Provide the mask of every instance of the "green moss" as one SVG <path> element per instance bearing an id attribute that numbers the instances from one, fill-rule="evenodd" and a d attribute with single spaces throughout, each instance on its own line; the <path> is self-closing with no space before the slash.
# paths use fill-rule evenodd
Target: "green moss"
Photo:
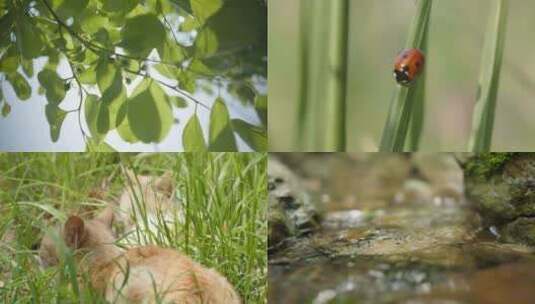
<path id="1" fill-rule="evenodd" d="M 507 242 L 516 242 L 531 246 L 535 246 L 535 218 L 520 218 L 506 225 L 505 229 L 503 229 L 504 240 Z"/>
<path id="2" fill-rule="evenodd" d="M 465 173 L 469 176 L 476 178 L 481 178 L 485 179 L 493 174 L 501 171 L 507 161 L 518 153 L 481 153 L 471 158 L 467 163 L 465 169 Z"/>

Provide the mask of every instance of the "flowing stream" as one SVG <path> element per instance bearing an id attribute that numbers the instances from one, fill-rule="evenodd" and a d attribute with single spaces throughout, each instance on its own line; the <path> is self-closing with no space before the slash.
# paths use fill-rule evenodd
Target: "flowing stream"
<path id="1" fill-rule="evenodd" d="M 302 155 L 279 155 L 290 168 L 301 176 L 304 185 L 315 192 L 319 208 L 323 210 L 321 227 L 315 232 L 288 240 L 283 247 L 271 252 L 269 258 L 269 303 L 534 303 L 535 277 L 535 257 L 533 249 L 522 245 L 499 243 L 491 229 L 484 229 L 481 220 L 464 197 L 462 172 L 451 155 L 442 154 L 405 156 L 401 155 Z"/>

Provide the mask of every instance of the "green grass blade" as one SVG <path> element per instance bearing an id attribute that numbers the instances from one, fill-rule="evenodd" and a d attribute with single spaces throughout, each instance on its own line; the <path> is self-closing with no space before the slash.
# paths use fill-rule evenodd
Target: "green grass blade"
<path id="1" fill-rule="evenodd" d="M 392 101 L 387 119 L 383 132 L 379 149 L 382 152 L 398 152 L 403 150 L 408 131 L 408 128 L 413 108 L 416 85 L 409 87 L 404 87 L 396 85 L 394 96 Z M 428 25 L 428 20 L 431 12 L 432 0 L 420 0 L 418 4 L 416 16 L 411 26 L 406 46 L 408 48 L 422 48 L 424 38 L 424 34 Z"/>
<path id="2" fill-rule="evenodd" d="M 508 0 L 494 0 L 495 4 L 495 9 L 490 17 L 483 50 L 477 99 L 474 111 L 472 123 L 472 131 L 468 147 L 469 151 L 476 152 L 486 152 L 490 151 L 499 82 L 501 68 L 505 43 L 505 39 L 508 7 Z"/>
<path id="3" fill-rule="evenodd" d="M 297 138 L 296 142 L 299 150 L 304 150 L 306 140 L 305 139 L 305 131 L 307 116 L 309 114 L 308 99 L 308 88 L 309 66 L 310 29 L 311 19 L 310 13 L 311 11 L 311 4 L 309 0 L 300 0 L 300 27 L 299 31 L 300 39 L 299 53 L 300 65 L 300 77 L 297 118 Z"/>
<path id="4" fill-rule="evenodd" d="M 331 0 L 331 9 L 329 41 L 327 78 L 326 89 L 326 145 L 327 150 L 332 151 L 345 151 L 345 121 L 346 97 L 347 53 L 349 18 L 349 0 Z"/>
<path id="5" fill-rule="evenodd" d="M 414 103 L 410 121 L 408 137 L 405 143 L 405 151 L 418 151 L 424 122 L 425 104 L 425 89 L 427 74 L 425 69 L 419 77 L 419 81 L 415 85 L 415 89 L 408 94 L 414 93 L 414 97 L 409 95 L 409 99 L 414 99 Z M 425 54 L 427 54 L 428 46 L 428 38 L 429 26 L 425 27 L 424 37 L 421 50 Z M 428 64 L 429 58 L 427 55 L 426 61 Z"/>
<path id="6" fill-rule="evenodd" d="M 308 88 L 307 99 L 308 108 L 306 125 L 305 129 L 306 139 L 304 151 L 318 151 L 323 147 L 325 138 L 325 85 L 326 81 L 325 72 L 327 68 L 326 56 L 328 48 L 325 42 L 328 38 L 331 6 L 329 1 L 319 0 L 309 0 L 311 7 L 310 19 L 311 18 L 309 31 L 310 35 L 309 39 L 308 78 Z"/>

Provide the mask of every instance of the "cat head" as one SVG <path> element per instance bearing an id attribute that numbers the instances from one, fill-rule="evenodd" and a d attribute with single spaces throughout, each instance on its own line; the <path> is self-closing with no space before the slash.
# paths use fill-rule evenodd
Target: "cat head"
<path id="1" fill-rule="evenodd" d="M 99 216 L 91 220 L 85 220 L 76 215 L 69 216 L 66 222 L 60 227 L 50 229 L 44 236 L 40 243 L 39 254 L 40 262 L 43 267 L 50 267 L 59 264 L 62 250 L 69 248 L 72 250 L 86 249 L 90 249 L 103 244 L 112 244 L 115 240 L 111 227 L 113 219 L 113 213 L 111 208 L 106 208 Z"/>

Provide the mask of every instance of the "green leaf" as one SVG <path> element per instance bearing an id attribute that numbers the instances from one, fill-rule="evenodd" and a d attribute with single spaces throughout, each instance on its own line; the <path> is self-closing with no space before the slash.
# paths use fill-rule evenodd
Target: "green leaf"
<path id="1" fill-rule="evenodd" d="M 54 104 L 59 104 L 64 98 L 66 93 L 65 84 L 64 80 L 59 77 L 56 72 L 48 68 L 44 69 L 38 73 L 38 79 L 41 85 L 45 88 L 46 92 L 46 97 L 49 103 Z"/>
<path id="2" fill-rule="evenodd" d="M 146 57 L 152 49 L 156 48 L 164 42 L 166 36 L 165 29 L 157 17 L 153 14 L 143 14 L 145 15 L 140 15 L 127 19 L 126 23 L 121 32 L 122 39 L 121 46 L 130 53 L 138 56 Z"/>
<path id="3" fill-rule="evenodd" d="M 261 120 L 264 125 L 267 125 L 267 111 L 268 113 L 267 106 L 267 95 L 257 95 L 255 98 L 255 108 Z"/>
<path id="4" fill-rule="evenodd" d="M 139 142 L 139 139 L 135 136 L 130 127 L 130 122 L 129 124 L 128 118 L 125 118 L 117 128 L 117 131 L 121 138 L 125 141 L 129 143 L 134 143 Z"/>
<path id="5" fill-rule="evenodd" d="M 97 127 L 98 117 L 100 113 L 100 108 L 101 102 L 98 101 L 98 96 L 90 94 L 86 96 L 84 103 L 84 114 L 87 126 L 92 137 L 97 143 L 102 139 L 101 133 L 100 135 Z"/>
<path id="6" fill-rule="evenodd" d="M 114 99 L 108 99 L 109 95 L 104 95 L 101 101 L 109 106 L 109 116 L 110 130 L 118 126 L 126 116 L 126 109 L 123 105 L 125 104 L 127 100 L 126 92 L 126 88 L 122 85 L 119 93 Z"/>
<path id="7" fill-rule="evenodd" d="M 229 92 L 235 96 L 241 101 L 245 104 L 246 103 L 252 103 L 255 97 L 256 97 L 256 93 L 254 89 L 251 86 L 244 82 L 240 82 L 233 84 L 229 85 Z"/>
<path id="8" fill-rule="evenodd" d="M 165 64 L 159 63 L 152 66 L 162 75 L 170 79 L 175 79 L 180 72 L 180 70 L 176 67 Z"/>
<path id="9" fill-rule="evenodd" d="M 267 151 L 267 135 L 265 129 L 248 123 L 245 121 L 238 119 L 232 119 L 232 126 L 233 130 L 237 132 L 240 137 L 255 151 Z"/>
<path id="10" fill-rule="evenodd" d="M 6 102 L 4 102 L 2 107 L 1 114 L 3 117 L 7 117 L 10 113 L 11 111 L 11 106 Z"/>
<path id="11" fill-rule="evenodd" d="M 216 34 L 208 27 L 204 27 L 195 40 L 195 52 L 196 56 L 201 58 L 203 57 L 207 57 L 217 52 L 218 48 L 218 40 Z"/>
<path id="12" fill-rule="evenodd" d="M 58 8 L 56 13 L 64 20 L 65 20 L 71 17 L 76 18 L 81 14 L 87 6 L 88 2 L 88 0 L 75 0 L 77 1 L 64 0 Z"/>
<path id="13" fill-rule="evenodd" d="M 178 5 L 180 9 L 184 10 L 187 14 L 192 14 L 192 11 L 189 0 L 176 0 L 176 4 Z"/>
<path id="14" fill-rule="evenodd" d="M 193 59 L 191 63 L 188 68 L 188 70 L 194 73 L 201 75 L 213 75 L 214 73 L 209 67 L 204 64 L 201 60 L 197 59 Z"/>
<path id="15" fill-rule="evenodd" d="M 182 97 L 176 96 L 169 96 L 168 98 L 171 104 L 172 104 L 178 108 L 183 108 L 187 107 L 187 102 Z"/>
<path id="16" fill-rule="evenodd" d="M 204 23 L 207 19 L 213 15 L 219 10 L 220 10 L 223 4 L 223 0 L 190 0 L 190 5 L 193 13 L 200 23 Z"/>
<path id="17" fill-rule="evenodd" d="M 100 15 L 95 11 L 91 11 L 87 10 L 83 16 L 83 18 L 81 21 L 81 27 L 85 34 L 93 34 L 97 32 L 101 29 L 106 28 L 109 26 L 109 19 L 104 16 Z"/>
<path id="18" fill-rule="evenodd" d="M 134 0 L 105 0 L 100 2 L 104 3 L 102 7 L 104 11 L 110 12 L 116 14 L 121 14 L 123 15 L 128 13 L 129 12 L 137 5 L 138 1 Z"/>
<path id="19" fill-rule="evenodd" d="M 229 114 L 226 106 L 224 102 L 221 98 L 217 98 L 211 110 L 210 118 L 209 139 L 209 151 L 236 151 L 237 149 L 236 142 L 230 122 Z"/>
<path id="20" fill-rule="evenodd" d="M 96 81 L 98 85 L 100 91 L 104 97 L 106 94 L 108 100 L 112 100 L 119 94 L 122 87 L 122 75 L 121 70 L 110 60 L 104 59 L 97 64 L 96 73 Z"/>
<path id="21" fill-rule="evenodd" d="M 15 49 L 16 48 L 10 47 L 2 56 L 0 60 L 0 71 L 5 73 L 7 74 L 16 72 L 19 64 L 18 55 Z"/>
<path id="22" fill-rule="evenodd" d="M 11 44 L 9 37 L 12 31 L 13 24 L 15 14 L 13 12 L 9 12 L 5 14 L 2 14 L 0 11 L 0 15 L 3 15 L 0 19 L 0 27 L 3 31 L 0 31 L 0 48 L 2 48 L 7 45 Z"/>
<path id="23" fill-rule="evenodd" d="M 103 28 L 101 28 L 92 36 L 94 37 L 94 41 L 103 46 L 107 47 L 111 47 L 112 44 L 110 40 L 110 36 L 108 31 Z"/>
<path id="24" fill-rule="evenodd" d="M 24 60 L 24 58 L 21 62 L 22 68 L 26 76 L 30 78 L 33 77 L 34 72 L 33 65 L 33 60 Z"/>
<path id="25" fill-rule="evenodd" d="M 31 88 L 26 79 L 20 73 L 16 72 L 14 73 L 7 74 L 7 79 L 11 84 L 17 96 L 20 100 L 27 100 L 31 95 Z"/>
<path id="26" fill-rule="evenodd" d="M 194 18 L 190 16 L 188 16 L 183 23 L 180 24 L 180 31 L 185 32 L 189 32 L 196 29 L 200 26 L 199 22 Z"/>
<path id="27" fill-rule="evenodd" d="M 151 80 L 144 80 L 145 83 L 149 82 L 148 88 L 136 95 L 128 101 L 128 111 L 127 115 L 130 128 L 135 136 L 145 143 L 158 142 L 162 140 L 168 133 L 173 122 L 172 110 L 165 94 L 158 84 Z M 143 83 L 139 86 L 146 86 L 148 85 Z"/>
<path id="28" fill-rule="evenodd" d="M 82 70 L 82 71 L 78 73 L 78 77 L 80 81 L 82 84 L 86 84 L 93 85 L 97 83 L 96 78 L 96 70 L 95 72 L 96 66 L 92 65 L 87 68 L 83 69 Z"/>
<path id="29" fill-rule="evenodd" d="M 31 21 L 26 18 L 22 18 L 17 24 L 17 41 L 19 49 L 21 53 L 24 58 L 29 59 L 35 58 L 41 55 L 41 50 L 43 47 L 43 41 L 41 36 L 41 32 L 35 27 L 33 25 Z"/>
<path id="30" fill-rule="evenodd" d="M 166 38 L 162 46 L 158 46 L 158 52 L 162 61 L 166 62 L 177 63 L 177 64 L 184 60 L 185 55 L 183 50 L 182 47 L 175 42 L 168 38 Z"/>
<path id="31" fill-rule="evenodd" d="M 110 129 L 110 120 L 109 105 L 105 103 L 101 102 L 99 109 L 99 112 L 97 118 L 97 132 L 102 135 L 103 135 L 107 134 Z"/>
<path id="32" fill-rule="evenodd" d="M 195 81 L 196 77 L 189 71 L 183 71 L 177 75 L 178 84 L 179 88 L 186 91 L 190 93 L 194 93 L 196 89 L 196 83 Z"/>
<path id="33" fill-rule="evenodd" d="M 62 125 L 66 115 L 66 112 L 60 109 L 57 105 L 53 104 L 47 104 L 45 107 L 45 111 L 46 117 L 50 127 L 50 135 L 53 142 L 57 142 L 59 138 L 60 133 Z"/>
<path id="34" fill-rule="evenodd" d="M 182 138 L 184 151 L 191 152 L 206 151 L 206 145 L 203 134 L 201 125 L 199 120 L 195 112 L 190 118 L 185 127 L 183 133 Z"/>

